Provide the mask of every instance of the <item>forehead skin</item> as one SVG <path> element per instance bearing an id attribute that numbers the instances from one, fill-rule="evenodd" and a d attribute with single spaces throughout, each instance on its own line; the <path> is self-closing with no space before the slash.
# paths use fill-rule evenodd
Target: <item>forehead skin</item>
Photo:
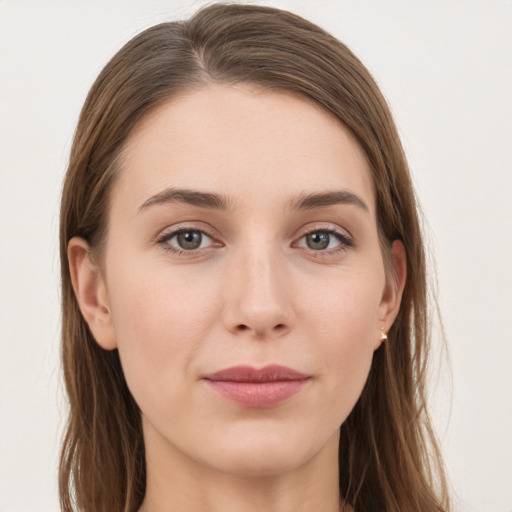
<path id="1" fill-rule="evenodd" d="M 249 84 L 227 85 L 210 84 L 198 90 L 175 97 L 149 114 L 134 130 L 128 139 L 122 153 L 120 174 L 114 188 L 112 209 L 131 218 L 146 199 L 170 186 L 170 178 L 173 187 L 215 191 L 242 196 L 251 201 L 268 200 L 268 193 L 272 193 L 278 203 L 295 194 L 340 188 L 340 176 L 343 176 L 343 187 L 363 198 L 375 220 L 375 204 L 369 167 L 363 150 L 340 121 L 312 100 L 291 92 L 267 91 Z M 319 156 L 322 163 L 322 172 L 318 174 Z M 258 187 L 266 180 L 271 187 Z M 201 182 L 193 181 L 196 173 Z"/>

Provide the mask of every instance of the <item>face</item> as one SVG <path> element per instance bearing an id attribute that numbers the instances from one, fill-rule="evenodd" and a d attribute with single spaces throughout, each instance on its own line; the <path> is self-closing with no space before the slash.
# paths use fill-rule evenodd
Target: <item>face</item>
<path id="1" fill-rule="evenodd" d="M 210 86 L 170 101 L 145 118 L 126 143 L 119 176 L 112 190 L 107 239 L 101 274 L 103 323 L 88 321 L 97 341 L 106 349 L 118 348 L 126 380 L 142 414 L 148 460 L 173 457 L 227 473 L 269 475 L 298 468 L 327 450 L 335 453 L 339 428 L 359 398 L 370 369 L 373 352 L 379 346 L 381 329 L 387 330 L 396 314 L 397 298 L 386 277 L 379 241 L 370 172 L 363 153 L 346 128 L 311 101 L 288 93 L 264 92 L 251 86 Z"/>

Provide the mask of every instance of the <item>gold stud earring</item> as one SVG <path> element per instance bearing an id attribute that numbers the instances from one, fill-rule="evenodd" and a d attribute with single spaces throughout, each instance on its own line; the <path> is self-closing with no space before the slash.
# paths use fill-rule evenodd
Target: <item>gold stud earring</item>
<path id="1" fill-rule="evenodd" d="M 381 335 L 380 339 L 382 343 L 383 342 L 387 341 L 388 337 L 386 333 L 385 333 L 382 328 L 381 331 Z"/>

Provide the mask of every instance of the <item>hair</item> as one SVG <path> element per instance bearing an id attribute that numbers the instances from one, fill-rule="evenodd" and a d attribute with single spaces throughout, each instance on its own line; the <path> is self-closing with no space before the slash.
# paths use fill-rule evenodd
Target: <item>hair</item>
<path id="1" fill-rule="evenodd" d="M 62 365 L 69 402 L 69 416 L 61 453 L 59 479 L 62 511 L 101 512 L 132 512 L 139 508 L 144 498 L 146 481 L 145 455 L 140 412 L 127 386 L 117 350 L 107 351 L 98 346 L 81 314 L 72 287 L 66 249 L 71 237 L 83 237 L 94 251 L 99 251 L 106 237 L 110 192 L 121 167 L 119 163 L 124 143 L 136 125 L 155 108 L 180 94 L 213 83 L 228 84 L 251 83 L 269 90 L 286 91 L 308 97 L 328 111 L 347 127 L 365 152 L 371 172 L 376 199 L 377 220 L 384 260 L 389 261 L 391 241 L 401 240 L 405 246 L 408 274 L 399 312 L 386 341 L 374 354 L 371 369 L 362 395 L 341 428 L 339 455 L 339 495 L 357 511 L 414 512 L 447 512 L 450 508 L 448 490 L 441 457 L 426 409 L 426 375 L 430 337 L 430 318 L 424 249 L 416 200 L 406 160 L 389 108 L 370 73 L 346 46 L 317 26 L 289 12 L 262 6 L 215 4 L 202 9 L 187 21 L 164 23 L 149 28 L 132 39 L 105 66 L 89 92 L 78 121 L 62 195 L 60 225 L 60 242 L 62 285 Z"/>

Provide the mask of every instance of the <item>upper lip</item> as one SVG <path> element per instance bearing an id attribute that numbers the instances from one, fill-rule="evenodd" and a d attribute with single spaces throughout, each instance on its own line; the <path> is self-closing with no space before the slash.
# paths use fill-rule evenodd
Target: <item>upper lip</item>
<path id="1" fill-rule="evenodd" d="M 270 365 L 257 369 L 250 366 L 238 366 L 227 368 L 205 376 L 204 379 L 214 381 L 263 383 L 268 382 L 289 381 L 304 380 L 309 378 L 309 376 L 293 369 L 279 365 Z"/>

